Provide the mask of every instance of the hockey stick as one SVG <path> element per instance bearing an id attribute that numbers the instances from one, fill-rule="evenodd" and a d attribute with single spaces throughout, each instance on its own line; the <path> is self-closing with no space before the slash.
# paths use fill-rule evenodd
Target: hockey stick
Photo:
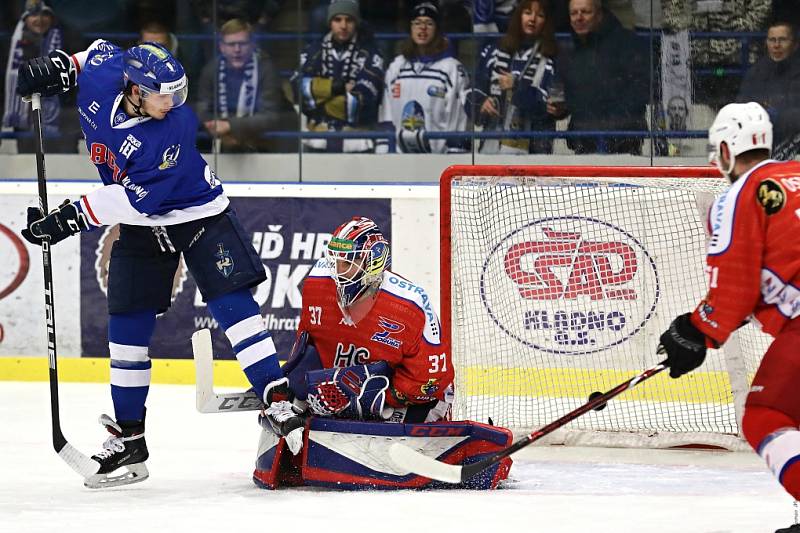
<path id="1" fill-rule="evenodd" d="M 216 393 L 213 389 L 213 355 L 210 329 L 202 329 L 195 332 L 192 336 L 192 346 L 195 364 L 196 376 L 196 409 L 202 413 L 211 413 L 258 410 L 264 406 L 261 400 L 253 391 L 247 391 L 231 393 Z"/>
<path id="2" fill-rule="evenodd" d="M 537 430 L 503 450 L 486 459 L 465 466 L 447 464 L 425 455 L 401 443 L 394 443 L 389 449 L 389 454 L 393 462 L 398 466 L 408 471 L 428 478 L 451 483 L 460 483 L 496 464 L 505 458 L 588 412 L 605 405 L 609 400 L 657 374 L 667 368 L 665 360 L 633 377 L 602 394 L 593 393 L 588 402 L 558 419 Z"/>
<path id="3" fill-rule="evenodd" d="M 98 462 L 86 456 L 70 445 L 64 436 L 60 426 L 56 336 L 52 265 L 52 259 L 49 240 L 44 238 L 41 243 L 44 275 L 44 286 L 48 352 L 53 446 L 57 453 L 72 469 L 85 478 L 97 473 L 100 467 Z M 36 158 L 39 206 L 45 216 L 48 212 L 46 173 L 44 155 L 44 146 L 41 125 L 41 100 L 39 94 L 33 94 L 30 101 L 32 106 L 34 131 L 36 142 Z"/>

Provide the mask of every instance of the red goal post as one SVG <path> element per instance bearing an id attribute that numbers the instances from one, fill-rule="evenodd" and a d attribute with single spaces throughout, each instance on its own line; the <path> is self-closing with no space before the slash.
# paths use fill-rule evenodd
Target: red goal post
<path id="1" fill-rule="evenodd" d="M 444 337 L 450 341 L 456 373 L 455 417 L 500 424 L 522 432 L 541 426 L 583 403 L 592 391 L 605 390 L 638 369 L 657 364 L 657 338 L 675 315 L 691 310 L 705 292 L 706 212 L 714 197 L 728 186 L 714 167 L 490 166 L 449 166 L 440 179 L 441 274 L 441 318 Z M 767 340 L 748 325 L 721 350 L 711 350 L 704 367 L 678 381 L 664 376 L 617 399 L 603 411 L 587 414 L 546 442 L 654 447 L 700 444 L 736 449 L 746 447 L 737 434 L 744 397 Z"/>

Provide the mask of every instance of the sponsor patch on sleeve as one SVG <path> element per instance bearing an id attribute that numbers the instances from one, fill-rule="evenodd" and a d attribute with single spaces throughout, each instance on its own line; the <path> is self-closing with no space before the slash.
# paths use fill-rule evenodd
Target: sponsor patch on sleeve
<path id="1" fill-rule="evenodd" d="M 782 186 L 777 182 L 771 179 L 764 179 L 759 185 L 757 191 L 757 199 L 760 204 L 768 216 L 778 213 L 783 207 L 786 201 L 786 193 Z"/>

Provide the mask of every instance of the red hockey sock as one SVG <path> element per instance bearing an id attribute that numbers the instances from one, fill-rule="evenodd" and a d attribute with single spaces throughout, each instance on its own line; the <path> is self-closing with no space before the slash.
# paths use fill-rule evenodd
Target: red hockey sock
<path id="1" fill-rule="evenodd" d="M 788 493 L 796 499 L 800 499 L 800 433 L 797 421 L 782 412 L 767 407 L 757 406 L 746 406 L 742 426 L 743 434 L 753 449 L 766 460 L 768 465 Z M 786 432 L 776 433 L 784 428 Z"/>

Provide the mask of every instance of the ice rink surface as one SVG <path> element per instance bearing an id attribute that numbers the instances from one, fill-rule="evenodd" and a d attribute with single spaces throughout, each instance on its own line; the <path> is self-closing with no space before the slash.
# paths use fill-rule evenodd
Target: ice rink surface
<path id="1" fill-rule="evenodd" d="M 65 532 L 69 533 L 246 532 L 374 531 L 433 532 L 599 532 L 766 533 L 793 523 L 793 504 L 755 454 L 672 451 L 641 451 L 554 447 L 530 447 L 517 454 L 506 489 L 492 492 L 445 491 L 431 492 L 339 492 L 304 489 L 263 491 L 250 482 L 259 430 L 255 413 L 201 415 L 195 411 L 193 387 L 153 385 L 148 402 L 147 432 L 150 478 L 143 483 L 98 492 L 82 487 L 82 480 L 54 453 L 51 443 L 48 383 L 0 383 L 0 533 Z M 61 386 L 62 429 L 72 444 L 87 455 L 99 451 L 106 434 L 96 420 L 102 412 L 113 414 L 107 385 L 65 384 Z"/>

